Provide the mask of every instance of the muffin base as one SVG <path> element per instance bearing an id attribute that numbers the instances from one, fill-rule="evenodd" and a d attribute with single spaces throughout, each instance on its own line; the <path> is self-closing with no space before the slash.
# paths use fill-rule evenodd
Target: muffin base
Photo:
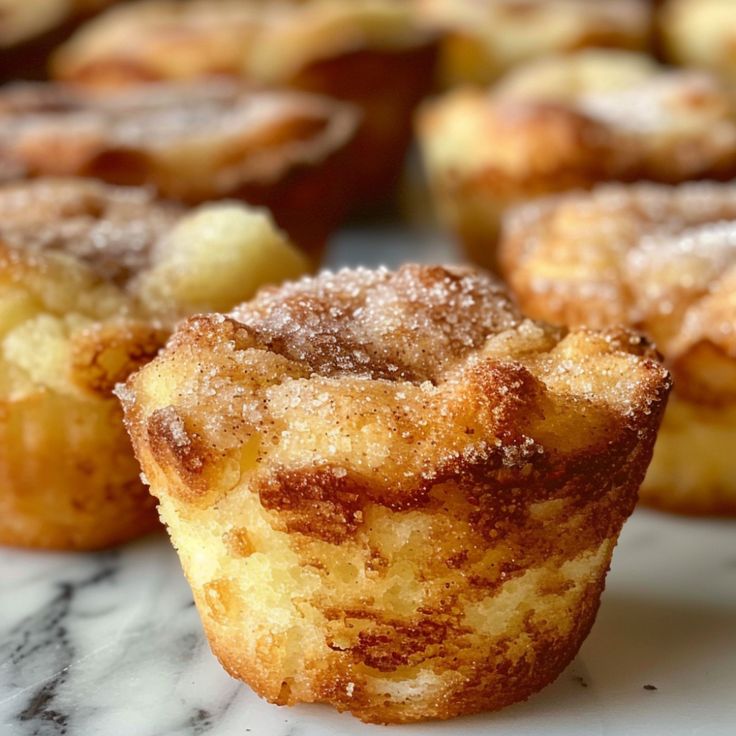
<path id="1" fill-rule="evenodd" d="M 640 499 L 643 504 L 667 511 L 681 514 L 736 517 L 736 457 L 733 452 L 733 441 L 736 434 L 736 409 L 728 407 L 712 407 L 690 402 L 678 396 L 676 390 L 670 399 L 656 443 L 652 462 L 640 491 Z"/>
<path id="2" fill-rule="evenodd" d="M 123 426 L 120 406 L 113 400 L 83 400 L 61 395 L 50 390 L 40 390 L 23 398 L 0 401 L 0 544 L 56 550 L 93 550 L 115 545 L 146 533 L 159 527 L 153 500 L 139 478 L 139 469 Z"/>
<path id="3" fill-rule="evenodd" d="M 512 530 L 484 553 L 485 567 L 467 556 L 472 546 L 463 515 L 473 513 L 459 488 L 437 491 L 435 504 L 444 511 L 459 504 L 459 516 L 417 509 L 403 513 L 376 506 L 363 509 L 368 538 L 335 545 L 281 530 L 270 512 L 247 487 L 237 488 L 214 509 L 192 510 L 167 495 L 161 497 L 160 511 L 178 551 L 214 654 L 231 675 L 246 682 L 264 699 L 283 706 L 304 702 L 328 703 L 369 723 L 405 723 L 499 709 L 529 697 L 554 680 L 574 657 L 594 622 L 614 546 L 623 520 L 633 510 L 634 496 L 627 480 L 592 502 L 574 511 L 563 498 L 536 504 L 528 523 Z M 395 536 L 402 539 L 413 534 L 437 536 L 436 558 L 417 559 L 410 546 L 393 561 L 386 556 Z M 363 580 L 362 599 L 339 601 L 357 578 Z M 222 519 L 243 519 L 244 526 L 223 533 Z M 446 593 L 427 606 L 423 586 Z M 411 599 L 416 594 L 426 602 L 417 608 Z M 647 461 L 637 452 L 630 460 L 636 464 Z"/>

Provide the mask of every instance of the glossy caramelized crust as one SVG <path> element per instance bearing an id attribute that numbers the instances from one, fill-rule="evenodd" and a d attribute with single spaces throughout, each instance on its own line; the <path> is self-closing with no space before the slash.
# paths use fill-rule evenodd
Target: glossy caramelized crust
<path id="1" fill-rule="evenodd" d="M 612 551 L 646 468 L 669 385 L 668 376 L 641 338 L 625 331 L 564 333 L 523 319 L 494 279 L 468 269 L 407 265 L 396 271 L 344 270 L 265 291 L 230 314 L 192 318 L 181 326 L 159 358 L 132 377 L 119 392 L 134 446 L 189 579 L 212 648 L 228 671 L 275 703 L 327 702 L 368 722 L 406 722 L 498 708 L 525 698 L 555 678 L 574 655 L 592 623 Z"/>
<path id="2" fill-rule="evenodd" d="M 444 33 L 441 60 L 441 75 L 445 85 L 468 82 L 489 83 L 513 67 L 530 59 L 556 52 L 568 52 L 588 47 L 609 47 L 643 51 L 647 47 L 652 13 L 646 0 L 490 0 L 416 0 L 420 17 Z"/>
<path id="3" fill-rule="evenodd" d="M 734 53 L 736 46 L 736 5 L 730 0 L 667 0 L 659 12 L 659 25 L 664 53 L 668 60 L 679 64 L 709 69 L 722 74 L 732 81 L 736 78 L 736 57 Z"/>
<path id="4" fill-rule="evenodd" d="M 474 258 L 494 268 L 500 214 L 507 206 L 539 195 L 576 188 L 588 188 L 604 180 L 649 180 L 672 183 L 701 178 L 728 178 L 736 174 L 736 111 L 728 88 L 707 73 L 664 69 L 642 55 L 612 51 L 587 51 L 531 63 L 511 74 L 489 93 L 477 90 L 461 89 L 427 107 L 419 122 L 425 161 L 442 216 L 459 234 Z"/>
<path id="5" fill-rule="evenodd" d="M 342 217 L 350 197 L 338 178 L 346 169 L 346 155 L 357 128 L 357 112 L 342 103 L 296 92 L 254 92 L 232 82 L 210 82 L 155 85 L 116 95 L 98 96 L 53 84 L 11 86 L 0 93 L 0 164 L 30 176 L 89 176 L 120 184 L 147 184 L 164 196 L 192 203 L 224 197 L 234 197 L 271 208 L 278 223 L 307 251 L 316 257 L 330 231 Z M 315 207 L 320 208 L 320 219 L 312 215 Z"/>
<path id="6" fill-rule="evenodd" d="M 585 324 L 599 328 L 623 323 L 648 333 L 665 356 L 675 380 L 675 390 L 661 430 L 653 464 L 642 488 L 642 498 L 661 507 L 687 512 L 736 514 L 736 463 L 729 449 L 736 433 L 736 269 L 736 186 L 731 184 L 701 183 L 669 187 L 650 185 L 610 185 L 586 194 L 578 193 L 545 199 L 518 209 L 507 220 L 501 256 L 505 272 L 525 312 L 558 324 Z"/>
<path id="7" fill-rule="evenodd" d="M 157 203 L 146 190 L 113 187 L 85 180 L 42 180 L 0 186 L 0 543 L 63 549 L 89 549 L 115 544 L 152 529 L 156 523 L 153 504 L 139 478 L 139 471 L 123 428 L 120 407 L 112 395 L 113 386 L 156 355 L 176 320 L 195 311 L 227 308 L 253 294 L 259 285 L 304 273 L 306 262 L 274 229 L 266 215 L 237 205 L 213 205 L 186 216 L 179 206 Z"/>

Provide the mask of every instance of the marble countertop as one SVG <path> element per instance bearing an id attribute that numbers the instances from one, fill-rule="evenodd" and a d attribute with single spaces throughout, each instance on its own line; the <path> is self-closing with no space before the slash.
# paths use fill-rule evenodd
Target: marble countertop
<path id="1" fill-rule="evenodd" d="M 448 722 L 389 728 L 366 725 L 321 706 L 281 708 L 260 701 L 247 687 L 229 679 L 209 651 L 176 556 L 162 533 L 112 551 L 94 554 L 52 554 L 0 549 L 0 736 L 247 736 L 314 736 L 378 734 L 545 736 L 732 736 L 736 731 L 736 522 L 683 519 L 639 509 L 624 528 L 598 619 L 578 657 L 554 684 L 527 702 L 502 711 Z M 431 238 L 421 246 L 388 228 L 381 233 L 353 232 L 339 239 L 330 253 L 330 263 L 396 264 L 405 259 L 448 260 L 452 254 L 441 240 Z"/>

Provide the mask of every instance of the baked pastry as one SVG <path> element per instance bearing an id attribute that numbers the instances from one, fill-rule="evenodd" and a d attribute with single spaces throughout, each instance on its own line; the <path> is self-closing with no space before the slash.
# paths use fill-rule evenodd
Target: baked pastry
<path id="1" fill-rule="evenodd" d="M 589 47 L 606 47 L 645 51 L 648 46 L 651 22 L 651 11 L 647 0 L 497 0 L 416 0 L 419 16 L 442 32 L 440 67 L 441 80 L 446 86 L 461 83 L 490 83 L 516 65 L 550 53 L 573 51 Z"/>
<path id="2" fill-rule="evenodd" d="M 17 85 L 0 90 L 0 171 L 9 168 L 11 175 L 88 176 L 119 184 L 152 185 L 161 196 L 192 204 L 228 196 L 271 209 L 278 224 L 316 261 L 331 231 L 341 220 L 352 198 L 340 179 L 349 172 L 350 150 L 357 128 L 357 112 L 345 104 L 298 92 L 255 92 L 231 81 L 211 81 L 155 85 L 103 97 L 55 84 Z"/>
<path id="3" fill-rule="evenodd" d="M 646 332 L 662 351 L 674 377 L 674 389 L 658 438 L 653 461 L 639 494 L 645 503 L 681 513 L 736 515 L 736 461 L 731 451 L 736 431 L 736 338 L 736 186 L 732 184 L 700 183 L 669 187 L 647 184 L 602 186 L 589 193 L 576 193 L 549 198 L 520 208 L 508 217 L 501 253 L 505 273 L 524 312 L 558 324 L 585 324 L 599 328 L 624 323 Z"/>
<path id="4" fill-rule="evenodd" d="M 646 468 L 668 389 L 668 377 L 643 340 L 623 330 L 564 332 L 522 319 L 496 280 L 470 269 L 407 265 L 396 271 L 342 270 L 266 291 L 229 314 L 196 317 L 181 325 L 161 356 L 133 376 L 119 392 L 134 446 L 189 580 L 213 651 L 229 672 L 275 703 L 326 702 L 370 722 L 406 722 L 498 708 L 525 698 L 555 678 L 575 654 L 593 622 L 612 551 Z"/>
<path id="5" fill-rule="evenodd" d="M 306 261 L 278 234 L 265 213 L 236 204 L 209 205 L 187 215 L 178 206 L 156 202 L 146 190 L 108 186 L 91 180 L 41 180 L 0 186 L 0 543 L 59 549 L 90 549 L 112 545 L 149 531 L 157 524 L 154 506 L 143 484 L 123 426 L 119 405 L 112 395 L 113 386 L 156 355 L 175 320 L 198 311 L 228 308 L 253 294 L 258 286 L 305 272 Z"/>
<path id="6" fill-rule="evenodd" d="M 667 59 L 678 64 L 708 69 L 719 73 L 732 81 L 736 80 L 736 59 L 733 54 L 736 43 L 736 5 L 730 0 L 666 0 L 659 11 L 658 24 L 663 52 Z"/>
<path id="7" fill-rule="evenodd" d="M 79 23 L 110 4 L 115 0 L 0 0 L 0 58 L 2 62 L 0 69 L 0 81 L 15 78 L 38 78 L 45 73 L 46 60 L 52 49 L 69 35 Z"/>
<path id="8" fill-rule="evenodd" d="M 496 246 L 501 214 L 508 206 L 533 197 L 574 188 L 587 188 L 606 180 L 647 180 L 670 183 L 703 178 L 730 178 L 736 174 L 736 111 L 729 88 L 704 72 L 664 69 L 646 57 L 626 52 L 594 50 L 534 62 L 513 72 L 489 92 L 466 89 L 454 91 L 425 109 L 418 124 L 426 167 L 441 217 L 456 232 L 473 260 L 496 269 Z"/>
<path id="9" fill-rule="evenodd" d="M 112 9 L 86 26 L 59 51 L 53 69 L 56 78 L 90 86 L 105 87 L 206 75 L 237 75 L 260 85 L 295 88 L 349 101 L 362 108 L 363 120 L 353 163 L 356 200 L 362 203 L 385 199 L 397 179 L 411 136 L 413 111 L 420 99 L 429 92 L 433 81 L 436 52 L 435 35 L 418 25 L 410 4 L 386 0 L 312 0 L 308 2 L 264 2 L 256 0 L 193 0 L 184 4 L 173 0 L 153 0 Z"/>

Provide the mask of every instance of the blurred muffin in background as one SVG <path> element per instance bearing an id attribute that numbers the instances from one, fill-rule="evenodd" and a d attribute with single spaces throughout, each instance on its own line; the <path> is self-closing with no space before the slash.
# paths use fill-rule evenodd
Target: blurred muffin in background
<path id="1" fill-rule="evenodd" d="M 416 105 L 432 86 L 436 55 L 436 36 L 417 23 L 411 4 L 389 0 L 312 0 L 308 2 L 264 2 L 256 0 L 194 0 L 185 4 L 168 0 L 152 0 L 110 10 L 81 29 L 56 55 L 52 72 L 59 79 L 102 89 L 153 81 L 219 75 L 240 76 L 260 86 L 296 88 L 354 102 L 364 114 L 353 164 L 357 200 L 369 203 L 385 200 L 396 184 L 411 137 L 411 116 Z"/>
<path id="2" fill-rule="evenodd" d="M 602 328 L 621 323 L 646 332 L 663 354 L 674 377 L 674 388 L 656 444 L 652 463 L 639 495 L 647 504 L 682 513 L 736 515 L 736 457 L 733 452 L 736 431 L 736 185 L 705 182 L 669 187 L 650 184 L 600 186 L 589 193 L 574 193 L 548 198 L 521 207 L 508 216 L 501 248 L 502 268 L 524 312 L 556 324 Z"/>
<path id="3" fill-rule="evenodd" d="M 53 49 L 60 43 L 83 21 L 117 0 L 0 0 L 0 81 L 16 78 L 41 78 L 46 75 L 47 60 Z"/>
<path id="4" fill-rule="evenodd" d="M 659 11 L 658 22 L 662 51 L 668 61 L 688 66 L 704 68 L 720 73 L 732 81 L 736 81 L 736 4 L 731 0 L 666 0 Z"/>
<path id="5" fill-rule="evenodd" d="M 409 722 L 500 708 L 523 699 L 552 681 L 575 655 L 592 624 L 620 527 L 634 507 L 669 389 L 669 376 L 645 341 L 629 331 L 558 330 L 523 318 L 499 283 L 479 270 L 408 264 L 397 271 L 346 269 L 266 290 L 228 314 L 196 317 L 181 324 L 162 354 L 119 389 L 134 446 L 188 578 L 210 645 L 226 669 L 273 703 L 323 702 L 372 722 Z"/>
<path id="6" fill-rule="evenodd" d="M 354 195 L 343 182 L 350 172 L 351 152 L 360 114 L 345 103 L 294 91 L 254 91 L 230 80 L 201 80 L 189 82 L 151 85 L 102 96 L 52 83 L 17 85 L 0 89 L 0 170 L 8 178 L 49 175 L 95 177 L 114 184 L 151 185 L 159 195 L 191 204 L 229 196 L 271 209 L 277 222 L 316 263 L 329 235 L 345 215 Z"/>
<path id="7" fill-rule="evenodd" d="M 471 258 L 488 267 L 496 268 L 496 248 L 501 215 L 508 206 L 540 195 L 577 188 L 587 188 L 606 180 L 647 180 L 672 183 L 705 178 L 727 179 L 736 174 L 736 108 L 729 88 L 707 72 L 666 69 L 643 55 L 623 51 L 589 50 L 537 60 L 512 72 L 488 91 L 467 88 L 455 90 L 424 107 L 418 123 L 423 159 L 441 218 L 459 237 Z"/>
<path id="8" fill-rule="evenodd" d="M 589 47 L 608 47 L 643 51 L 649 44 L 651 11 L 647 0 L 482 0 L 416 0 L 419 16 L 442 34 L 439 71 L 442 84 L 447 86 L 462 83 L 490 83 L 514 66 L 539 56 L 555 52 L 567 52 Z"/>
<path id="9" fill-rule="evenodd" d="M 154 200 L 150 192 L 138 188 L 116 187 L 89 180 L 41 179 L 0 186 L 0 543 L 55 549 L 94 549 L 118 543 L 156 528 L 156 515 L 122 425 L 120 407 L 112 394 L 113 386 L 156 355 L 176 320 L 196 312 L 226 309 L 253 295 L 259 286 L 302 274 L 308 263 L 274 227 L 267 213 L 234 203 L 213 203 L 188 214 L 179 206 Z"/>

